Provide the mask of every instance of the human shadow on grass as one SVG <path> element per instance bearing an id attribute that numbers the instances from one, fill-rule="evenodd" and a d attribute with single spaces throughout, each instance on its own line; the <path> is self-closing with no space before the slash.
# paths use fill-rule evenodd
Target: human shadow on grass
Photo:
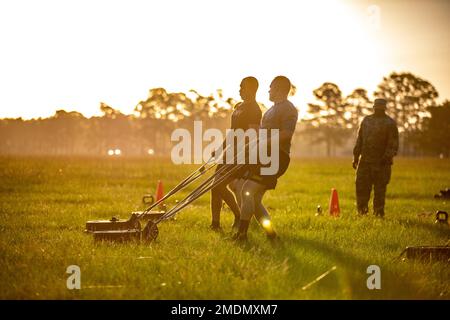
<path id="1" fill-rule="evenodd" d="M 317 290 L 321 291 L 318 296 L 322 293 L 331 293 L 336 292 L 336 297 L 341 295 L 341 280 L 336 273 L 332 273 L 305 291 L 302 288 L 311 282 L 330 268 L 338 263 L 331 256 L 327 267 L 317 268 L 311 263 L 305 263 L 304 256 L 299 257 L 298 252 L 299 247 L 296 247 L 300 240 L 284 236 L 276 241 L 270 241 L 263 243 L 254 234 L 249 236 L 249 240 L 245 242 L 236 242 L 236 246 L 248 253 L 257 256 L 259 261 L 268 263 L 272 262 L 273 265 L 278 266 L 288 265 L 284 287 L 286 286 L 280 294 L 289 296 L 283 298 L 294 299 L 298 299 L 310 297 L 316 297 Z M 283 274 L 280 273 L 280 278 L 279 285 L 283 286 Z M 342 273 L 343 267 L 339 265 L 338 270 L 338 274 Z M 281 298 L 277 296 L 269 298 Z M 347 298 L 344 294 L 344 298 Z"/>
<path id="2" fill-rule="evenodd" d="M 300 236 L 295 236 L 285 235 L 277 242 L 268 247 L 252 251 L 258 254 L 263 258 L 270 257 L 278 263 L 282 263 L 287 257 L 290 265 L 288 276 L 289 280 L 293 283 L 299 283 L 299 275 L 307 276 L 310 279 L 302 279 L 300 284 L 305 285 L 328 270 L 318 270 L 311 265 L 306 265 L 296 254 L 299 248 L 305 249 L 328 258 L 330 268 L 335 265 L 337 266 L 337 274 L 334 282 L 329 276 L 315 284 L 308 290 L 314 290 L 317 288 L 324 292 L 331 292 L 336 291 L 336 280 L 339 288 L 347 292 L 343 298 L 374 299 L 381 299 L 418 298 L 419 289 L 408 279 L 403 278 L 389 270 L 389 265 L 380 265 L 382 276 L 382 290 L 369 290 L 366 285 L 367 279 L 370 275 L 366 273 L 367 267 L 376 263 L 376 261 L 371 261 L 366 259 L 362 259 L 356 256 L 325 242 L 310 239 Z M 246 246 L 247 249 L 258 244 L 254 243 Z M 299 274 L 298 270 L 302 270 Z"/>

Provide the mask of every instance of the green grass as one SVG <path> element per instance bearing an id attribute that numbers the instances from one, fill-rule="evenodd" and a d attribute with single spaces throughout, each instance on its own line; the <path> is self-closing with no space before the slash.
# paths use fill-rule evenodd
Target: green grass
<path id="1" fill-rule="evenodd" d="M 445 244 L 450 237 L 450 230 L 434 225 L 434 216 L 418 217 L 420 212 L 450 211 L 450 201 L 434 200 L 432 195 L 450 184 L 450 162 L 446 160 L 426 160 L 398 159 L 393 168 L 392 181 L 388 189 L 386 217 L 383 221 L 370 216 L 357 218 L 354 211 L 354 172 L 348 159 L 295 160 L 275 191 L 270 191 L 264 200 L 272 215 L 274 225 L 281 237 L 280 243 L 272 244 L 265 238 L 261 228 L 255 223 L 250 227 L 248 245 L 237 245 L 226 239 L 232 220 L 230 210 L 223 210 L 222 221 L 227 233 L 210 232 L 209 194 L 204 196 L 180 213 L 176 220 L 161 223 L 158 240 L 148 246 L 135 244 L 97 244 L 91 236 L 83 233 L 86 220 L 109 218 L 114 214 L 127 219 L 131 211 L 141 209 L 142 194 L 155 190 L 157 179 L 163 180 L 166 192 L 196 166 L 174 166 L 167 160 L 131 159 L 0 158 L 0 299 L 273 299 L 449 299 L 450 273 L 447 263 L 428 263 L 395 259 L 407 245 Z M 327 216 L 315 217 L 316 207 L 320 204 L 326 211 L 332 186 L 338 189 L 342 216 L 337 219 Z M 67 290 L 66 285 L 66 267 L 73 264 L 81 267 L 81 290 Z M 372 264 L 381 266 L 382 290 L 367 290 L 367 267 Z M 335 265 L 338 269 L 305 291 L 301 288 Z M 181 198 L 181 194 L 168 201 L 168 205 Z"/>

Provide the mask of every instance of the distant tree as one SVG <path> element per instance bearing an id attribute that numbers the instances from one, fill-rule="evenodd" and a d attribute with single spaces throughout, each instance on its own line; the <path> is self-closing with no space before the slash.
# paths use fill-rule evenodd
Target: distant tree
<path id="1" fill-rule="evenodd" d="M 352 125 L 351 121 L 351 117 L 347 111 L 348 106 L 344 103 L 341 91 L 337 85 L 333 83 L 326 82 L 312 92 L 318 101 L 318 103 L 312 103 L 308 104 L 308 111 L 310 115 L 310 118 L 306 120 L 309 124 L 308 133 L 312 134 L 313 138 L 310 143 L 320 143 L 324 142 L 326 146 L 326 152 L 327 156 L 331 156 L 334 151 L 335 147 L 342 145 L 351 133 L 350 129 Z"/>
<path id="2" fill-rule="evenodd" d="M 213 118 L 218 119 L 224 119 L 230 114 L 233 107 L 236 103 L 235 99 L 229 98 L 224 98 L 222 90 L 217 90 L 215 94 L 211 94 L 207 96 L 203 96 L 196 91 L 191 89 L 190 92 L 192 99 L 193 103 L 192 118 L 195 120 L 205 120 Z"/>
<path id="3" fill-rule="evenodd" d="M 24 146 L 28 139 L 27 132 L 27 127 L 25 121 L 21 118 L 14 119 L 0 119 L 0 137 L 1 135 L 0 144 L 0 149 L 3 154 L 21 154 Z"/>
<path id="4" fill-rule="evenodd" d="M 297 87 L 293 84 L 291 84 L 291 89 L 289 93 L 289 96 L 295 96 L 297 92 Z"/>
<path id="5" fill-rule="evenodd" d="M 210 127 L 221 128 L 224 121 L 230 113 L 234 100 L 229 98 L 225 99 L 221 90 L 217 90 L 215 94 L 204 96 L 200 94 L 195 90 L 191 90 L 187 93 L 177 92 L 172 93 L 168 92 L 163 88 L 150 89 L 147 99 L 139 102 L 135 108 L 135 113 L 138 118 L 145 120 L 146 125 L 141 127 L 141 132 L 152 141 L 156 141 L 164 151 L 169 143 L 169 141 L 164 141 L 164 137 L 170 137 L 171 130 L 180 125 L 188 129 L 192 127 L 194 120 L 201 120 L 206 127 Z M 157 120 L 158 124 L 156 129 L 151 120 Z"/>
<path id="6" fill-rule="evenodd" d="M 156 88 L 150 89 L 147 99 L 139 102 L 135 108 L 135 113 L 141 118 L 166 119 L 177 122 L 186 118 L 191 118 L 194 120 L 204 120 L 213 117 L 226 117 L 230 112 L 234 100 L 229 98 L 225 99 L 221 90 L 217 90 L 216 94 L 205 96 L 201 95 L 195 90 L 191 89 L 187 94 L 179 92 L 171 93 L 167 92 L 164 88 Z"/>
<path id="7" fill-rule="evenodd" d="M 102 112 L 103 116 L 103 117 L 113 119 L 119 118 L 124 116 L 120 111 L 113 108 L 107 104 L 103 102 L 100 102 L 100 111 Z"/>
<path id="8" fill-rule="evenodd" d="M 161 110 L 165 109 L 167 105 L 165 104 L 168 100 L 167 93 L 164 88 L 154 88 L 149 90 L 148 96 L 146 100 L 141 101 L 137 104 L 135 108 L 135 112 L 139 118 L 146 118 L 159 119 L 165 116 L 161 112 Z"/>
<path id="9" fill-rule="evenodd" d="M 194 102 L 184 93 L 169 93 L 163 88 L 154 88 L 149 90 L 149 93 L 147 99 L 139 102 L 135 108 L 135 112 L 140 118 L 161 119 L 165 119 L 174 122 L 182 120 L 183 118 L 191 116 L 194 108 Z"/>
<path id="10" fill-rule="evenodd" d="M 374 97 L 387 99 L 388 103 L 387 113 L 391 115 L 396 121 L 403 140 L 402 143 L 404 153 L 411 154 L 412 139 L 414 132 L 421 131 L 422 119 L 428 115 L 427 108 L 436 105 L 436 100 L 438 93 L 434 86 L 427 81 L 410 73 L 397 73 L 393 72 L 388 77 L 384 77 L 382 82 L 378 85 L 378 89 L 374 93 Z"/>
<path id="11" fill-rule="evenodd" d="M 427 110 L 431 116 L 423 119 L 423 131 L 419 133 L 418 145 L 423 149 L 434 155 L 442 155 L 447 158 L 450 157 L 450 101 L 446 100 L 442 105 L 433 107 L 428 107 Z"/>
<path id="12" fill-rule="evenodd" d="M 82 147 L 83 143 L 84 126 L 86 118 L 81 113 L 74 111 L 57 110 L 54 115 L 54 116 L 49 119 L 49 126 L 50 132 L 48 132 L 49 139 L 53 141 L 56 154 L 74 154 Z"/>
<path id="13" fill-rule="evenodd" d="M 139 130 L 140 134 L 147 146 L 157 150 L 158 153 L 166 153 L 170 139 L 170 132 L 174 129 L 177 122 L 192 114 L 193 104 L 191 100 L 183 93 L 169 93 L 163 88 L 155 88 L 150 89 L 146 100 L 140 101 L 135 108 L 135 114 L 142 120 Z"/>
<path id="14" fill-rule="evenodd" d="M 348 123 L 346 124 L 347 128 L 351 129 L 356 130 L 364 117 L 372 113 L 372 103 L 368 97 L 366 89 L 361 88 L 357 88 L 350 94 L 344 99 L 345 109 L 344 117 L 348 120 Z"/>

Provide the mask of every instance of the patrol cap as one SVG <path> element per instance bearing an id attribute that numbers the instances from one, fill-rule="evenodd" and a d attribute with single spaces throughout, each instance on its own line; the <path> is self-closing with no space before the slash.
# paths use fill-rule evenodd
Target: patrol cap
<path id="1" fill-rule="evenodd" d="M 384 99 L 379 98 L 374 100 L 374 104 L 373 107 L 375 108 L 382 109 L 386 109 L 387 101 Z"/>

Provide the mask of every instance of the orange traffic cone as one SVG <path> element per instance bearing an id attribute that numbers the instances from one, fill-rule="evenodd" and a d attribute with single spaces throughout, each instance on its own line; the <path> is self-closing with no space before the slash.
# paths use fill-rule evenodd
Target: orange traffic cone
<path id="1" fill-rule="evenodd" d="M 340 213 L 339 203 L 337 190 L 334 188 L 331 189 L 331 194 L 329 207 L 329 211 L 330 215 L 335 217 L 339 217 Z"/>
<path id="2" fill-rule="evenodd" d="M 155 197 L 155 201 L 158 201 L 164 197 L 163 185 L 161 181 L 162 180 L 158 180 L 156 191 Z"/>

